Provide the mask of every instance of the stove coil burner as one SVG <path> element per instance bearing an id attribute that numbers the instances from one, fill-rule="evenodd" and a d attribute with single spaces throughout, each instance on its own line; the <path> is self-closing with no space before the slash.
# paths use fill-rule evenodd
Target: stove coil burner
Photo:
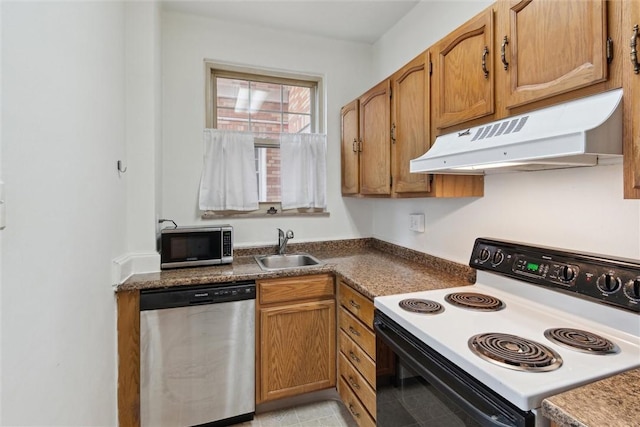
<path id="1" fill-rule="evenodd" d="M 544 334 L 546 338 L 555 343 L 562 346 L 585 353 L 597 355 L 603 355 L 615 353 L 619 351 L 617 345 L 605 338 L 587 331 L 569 328 L 553 328 L 545 330 Z"/>
<path id="2" fill-rule="evenodd" d="M 423 314 L 437 314 L 444 311 L 444 307 L 439 303 L 431 300 L 419 299 L 404 299 L 399 302 L 399 306 L 403 309 L 411 312 Z"/>
<path id="3" fill-rule="evenodd" d="M 504 308 L 505 304 L 497 298 L 484 294 L 469 292 L 461 292 L 457 293 L 453 293 L 445 295 L 445 300 L 453 305 L 463 308 L 474 310 L 487 311 L 498 311 Z"/>
<path id="4" fill-rule="evenodd" d="M 551 371 L 559 368 L 562 364 L 562 359 L 560 355 L 553 350 L 539 343 L 513 335 L 501 333 L 486 333 L 473 336 L 468 340 L 468 345 L 471 350 L 480 357 L 494 364 L 514 370 L 534 372 L 540 372 Z"/>

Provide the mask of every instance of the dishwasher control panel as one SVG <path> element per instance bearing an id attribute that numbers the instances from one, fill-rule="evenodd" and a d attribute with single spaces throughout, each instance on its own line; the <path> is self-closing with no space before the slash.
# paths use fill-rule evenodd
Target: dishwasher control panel
<path id="1" fill-rule="evenodd" d="M 256 299 L 256 287 L 255 282 L 251 281 L 241 282 L 199 285 L 197 286 L 186 286 L 157 289 L 142 290 L 140 297 L 140 311 L 184 307 L 198 305 L 213 304 L 229 302 L 252 299 Z"/>

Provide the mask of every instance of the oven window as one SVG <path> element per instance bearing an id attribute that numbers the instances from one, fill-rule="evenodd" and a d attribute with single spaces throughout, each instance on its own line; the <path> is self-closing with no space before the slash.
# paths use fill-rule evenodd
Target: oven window
<path id="1" fill-rule="evenodd" d="M 377 426 L 381 427 L 428 426 L 446 427 L 451 426 L 481 426 L 473 420 L 467 414 L 450 400 L 439 392 L 424 379 L 403 364 L 401 359 L 396 358 L 397 362 L 395 374 L 377 378 Z"/>

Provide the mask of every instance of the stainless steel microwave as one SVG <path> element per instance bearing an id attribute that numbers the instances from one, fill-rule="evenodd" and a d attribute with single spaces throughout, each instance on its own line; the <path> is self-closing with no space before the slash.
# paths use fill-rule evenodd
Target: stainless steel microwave
<path id="1" fill-rule="evenodd" d="M 165 228 L 161 230 L 160 248 L 161 256 L 161 269 L 166 269 L 186 267 L 206 266 L 233 263 L 233 228 L 229 225 L 216 226 L 188 227 Z"/>

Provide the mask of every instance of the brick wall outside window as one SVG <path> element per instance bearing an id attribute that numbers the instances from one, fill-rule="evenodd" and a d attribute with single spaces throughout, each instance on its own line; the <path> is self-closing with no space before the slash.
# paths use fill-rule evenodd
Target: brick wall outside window
<path id="1" fill-rule="evenodd" d="M 306 87 L 284 85 L 223 78 L 217 78 L 216 115 L 217 119 L 216 128 L 243 131 L 253 131 L 257 137 L 273 138 L 278 133 L 310 133 L 311 89 Z M 280 150 L 276 148 L 256 148 L 263 152 L 266 157 L 266 170 L 264 175 L 257 180 L 265 180 L 266 194 L 262 194 L 261 202 L 279 202 L 281 197 L 280 180 Z M 251 90 L 251 99 L 255 99 L 266 93 L 266 97 L 260 105 L 251 106 L 238 101 L 238 97 L 243 89 L 246 98 L 247 90 Z M 244 105 L 243 109 L 237 106 Z"/>

